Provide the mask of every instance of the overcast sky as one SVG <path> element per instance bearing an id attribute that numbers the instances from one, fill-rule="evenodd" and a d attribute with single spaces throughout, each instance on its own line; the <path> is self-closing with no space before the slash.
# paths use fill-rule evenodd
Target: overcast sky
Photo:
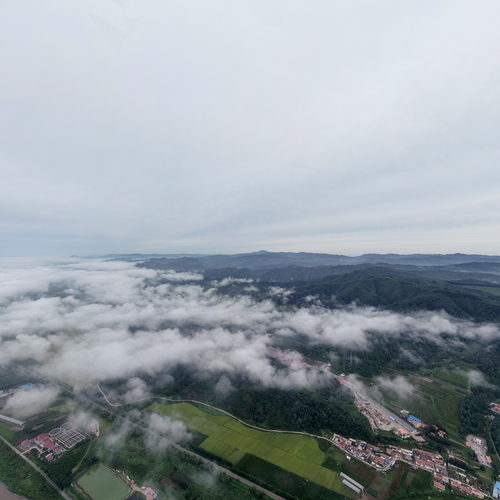
<path id="1" fill-rule="evenodd" d="M 353 254 L 368 252 L 474 252 L 500 254 L 500 3 L 496 0 L 337 1 L 333 0 L 177 0 L 5 0 L 0 3 L 0 255 L 55 255 L 115 252 L 227 252 L 260 250 L 303 250 Z"/>

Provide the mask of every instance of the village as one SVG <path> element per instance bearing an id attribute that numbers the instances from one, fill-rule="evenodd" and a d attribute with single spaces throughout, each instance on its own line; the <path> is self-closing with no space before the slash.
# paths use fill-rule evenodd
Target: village
<path id="1" fill-rule="evenodd" d="M 418 448 L 410 448 L 391 445 L 384 447 L 373 445 L 364 441 L 344 437 L 338 434 L 333 434 L 329 441 L 344 452 L 349 459 L 354 458 L 382 473 L 387 472 L 399 461 L 407 464 L 414 469 L 425 470 L 433 475 L 433 487 L 443 492 L 449 490 L 481 499 L 489 497 L 488 487 L 466 471 L 467 463 L 463 458 L 454 456 L 450 451 L 448 462 L 440 454 Z M 410 438 L 419 443 L 425 443 L 427 439 L 421 434 L 424 429 L 442 438 L 446 438 L 446 432 L 435 426 L 429 426 L 423 420 L 403 409 L 396 415 L 353 385 L 342 373 L 334 377 L 354 393 L 356 407 L 368 420 L 374 430 L 390 431 L 399 437 L 405 439 Z M 39 459 L 51 463 L 94 435 L 98 437 L 100 432 L 98 419 L 94 419 L 81 428 L 77 427 L 68 421 L 60 426 L 23 440 L 17 446 L 23 455 L 33 451 L 37 452 Z M 298 362 L 310 368 L 314 366 L 329 371 L 330 365 L 322 363 L 313 363 L 305 361 L 295 351 L 281 351 L 277 349 L 269 349 L 268 355 L 285 365 Z M 482 466 L 491 467 L 492 460 L 487 454 L 487 445 L 485 440 L 477 436 L 468 435 L 466 445 L 474 451 L 478 461 Z M 114 471 L 130 488 L 132 492 L 141 492 L 149 500 L 156 498 L 156 494 L 152 488 L 139 486 L 123 471 Z M 2 391 L 0 398 L 4 400 L 18 391 L 22 391 L 32 388 L 32 383 L 27 383 Z M 345 485 L 357 492 L 362 491 L 363 486 L 344 474 L 343 481 Z M 19 429 L 24 427 L 24 423 L 5 415 L 0 415 L 4 421 L 17 424 Z M 498 412 L 500 404 L 490 403 L 491 412 Z M 463 462 L 463 468 L 458 466 Z"/>
<path id="2" fill-rule="evenodd" d="M 366 442 L 334 434 L 331 439 L 332 443 L 343 451 L 346 455 L 357 459 L 381 472 L 386 472 L 399 460 L 416 469 L 421 469 L 433 474 L 433 486 L 440 491 L 446 491 L 447 487 L 460 494 L 469 495 L 479 499 L 490 497 L 487 485 L 483 484 L 465 470 L 452 463 L 447 463 L 440 454 L 417 448 L 409 449 L 391 445 L 384 449 Z M 423 420 L 403 408 L 398 416 L 369 396 L 342 373 L 333 377 L 353 393 L 356 407 L 368 420 L 374 431 L 380 430 L 392 432 L 398 437 L 404 439 L 411 439 L 421 444 L 427 441 L 422 431 L 430 427 Z M 286 366 L 298 361 L 302 366 L 310 368 L 315 367 L 329 371 L 332 366 L 328 363 L 305 361 L 297 351 L 290 350 L 284 351 L 274 348 L 268 348 L 268 355 Z M 480 465 L 491 467 L 492 459 L 487 454 L 486 441 L 480 437 L 469 435 L 465 445 L 474 451 Z M 430 426 L 432 433 L 442 438 L 446 438 L 446 432 L 436 426 Z M 500 404 L 494 402 L 489 405 L 492 412 L 500 415 Z M 466 468 L 467 464 L 463 459 L 450 454 L 456 463 L 462 462 Z M 355 488 L 348 486 L 355 490 L 362 486 L 358 484 Z"/>
<path id="3" fill-rule="evenodd" d="M 466 471 L 452 464 L 447 464 L 440 454 L 420 449 L 407 449 L 392 445 L 383 448 L 361 441 L 334 434 L 332 438 L 333 444 L 342 450 L 347 456 L 355 458 L 376 469 L 381 472 L 388 471 L 398 460 L 407 464 L 413 468 L 427 471 L 433 474 L 433 484 L 435 488 L 444 492 L 448 484 L 452 491 L 482 499 L 488 497 L 488 487 L 479 482 L 475 477 L 468 475 Z"/>

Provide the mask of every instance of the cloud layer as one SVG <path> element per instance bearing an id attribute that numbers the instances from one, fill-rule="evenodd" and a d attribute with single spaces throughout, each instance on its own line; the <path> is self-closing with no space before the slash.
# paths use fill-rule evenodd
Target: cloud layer
<path id="1" fill-rule="evenodd" d="M 5 406 L 5 410 L 12 412 L 13 416 L 24 417 L 28 417 L 42 410 L 51 406 L 57 398 L 59 391 L 57 388 L 50 386 L 33 386 L 35 387 L 16 391 L 13 395 L 9 397 Z"/>
<path id="2" fill-rule="evenodd" d="M 396 337 L 405 331 L 441 343 L 440 334 L 486 339 L 500 336 L 496 325 L 478 325 L 453 319 L 444 314 L 423 311 L 415 314 L 400 314 L 371 308 L 351 306 L 333 311 L 315 305 L 308 308 L 279 308 L 270 300 L 256 301 L 248 296 L 228 296 L 212 285 L 190 281 L 193 277 L 138 268 L 129 263 L 88 260 L 52 264 L 3 267 L 0 274 L 6 284 L 2 292 L 0 310 L 0 364 L 23 360 L 35 360 L 44 375 L 79 386 L 114 379 L 129 378 L 126 398 L 134 400 L 148 392 L 140 375 L 165 375 L 179 365 L 190 366 L 201 378 L 207 374 L 244 375 L 256 383 L 278 387 L 305 387 L 325 383 L 330 377 L 324 369 L 307 367 L 299 354 L 284 366 L 277 365 L 267 353 L 274 343 L 298 335 L 312 343 L 359 349 L 369 349 L 371 334 Z M 231 391 L 230 379 L 220 377 L 221 392 Z"/>

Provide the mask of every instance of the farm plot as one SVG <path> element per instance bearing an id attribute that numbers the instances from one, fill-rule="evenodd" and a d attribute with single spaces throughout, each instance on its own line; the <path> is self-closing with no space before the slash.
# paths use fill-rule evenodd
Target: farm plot
<path id="1" fill-rule="evenodd" d="M 314 438 L 306 436 L 283 433 L 270 433 L 246 427 L 230 417 L 211 415 L 187 403 L 180 403 L 167 405 L 154 403 L 149 410 L 181 420 L 189 427 L 207 436 L 199 447 L 235 465 L 248 454 L 257 457 L 292 473 L 333 491 L 345 493 L 345 488 L 342 484 L 337 472 L 322 466 L 326 456 Z"/>

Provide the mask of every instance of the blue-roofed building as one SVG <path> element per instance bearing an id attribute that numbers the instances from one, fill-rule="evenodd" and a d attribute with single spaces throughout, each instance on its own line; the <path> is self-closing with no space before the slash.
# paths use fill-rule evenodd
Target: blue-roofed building
<path id="1" fill-rule="evenodd" d="M 495 485 L 494 486 L 492 494 L 493 498 L 500 498 L 500 481 L 496 481 Z"/>
<path id="2" fill-rule="evenodd" d="M 407 418 L 407 421 L 414 427 L 418 428 L 422 427 L 426 425 L 421 419 L 413 415 L 409 415 Z"/>
<path id="3" fill-rule="evenodd" d="M 33 385 L 32 383 L 25 383 L 18 387 L 17 386 L 17 390 L 21 390 L 30 389 L 34 386 Z"/>
<path id="4" fill-rule="evenodd" d="M 414 421 L 413 422 L 421 423 L 422 421 L 422 420 L 415 416 L 411 415 L 410 414 L 407 418 L 408 421 L 410 422 Z"/>

